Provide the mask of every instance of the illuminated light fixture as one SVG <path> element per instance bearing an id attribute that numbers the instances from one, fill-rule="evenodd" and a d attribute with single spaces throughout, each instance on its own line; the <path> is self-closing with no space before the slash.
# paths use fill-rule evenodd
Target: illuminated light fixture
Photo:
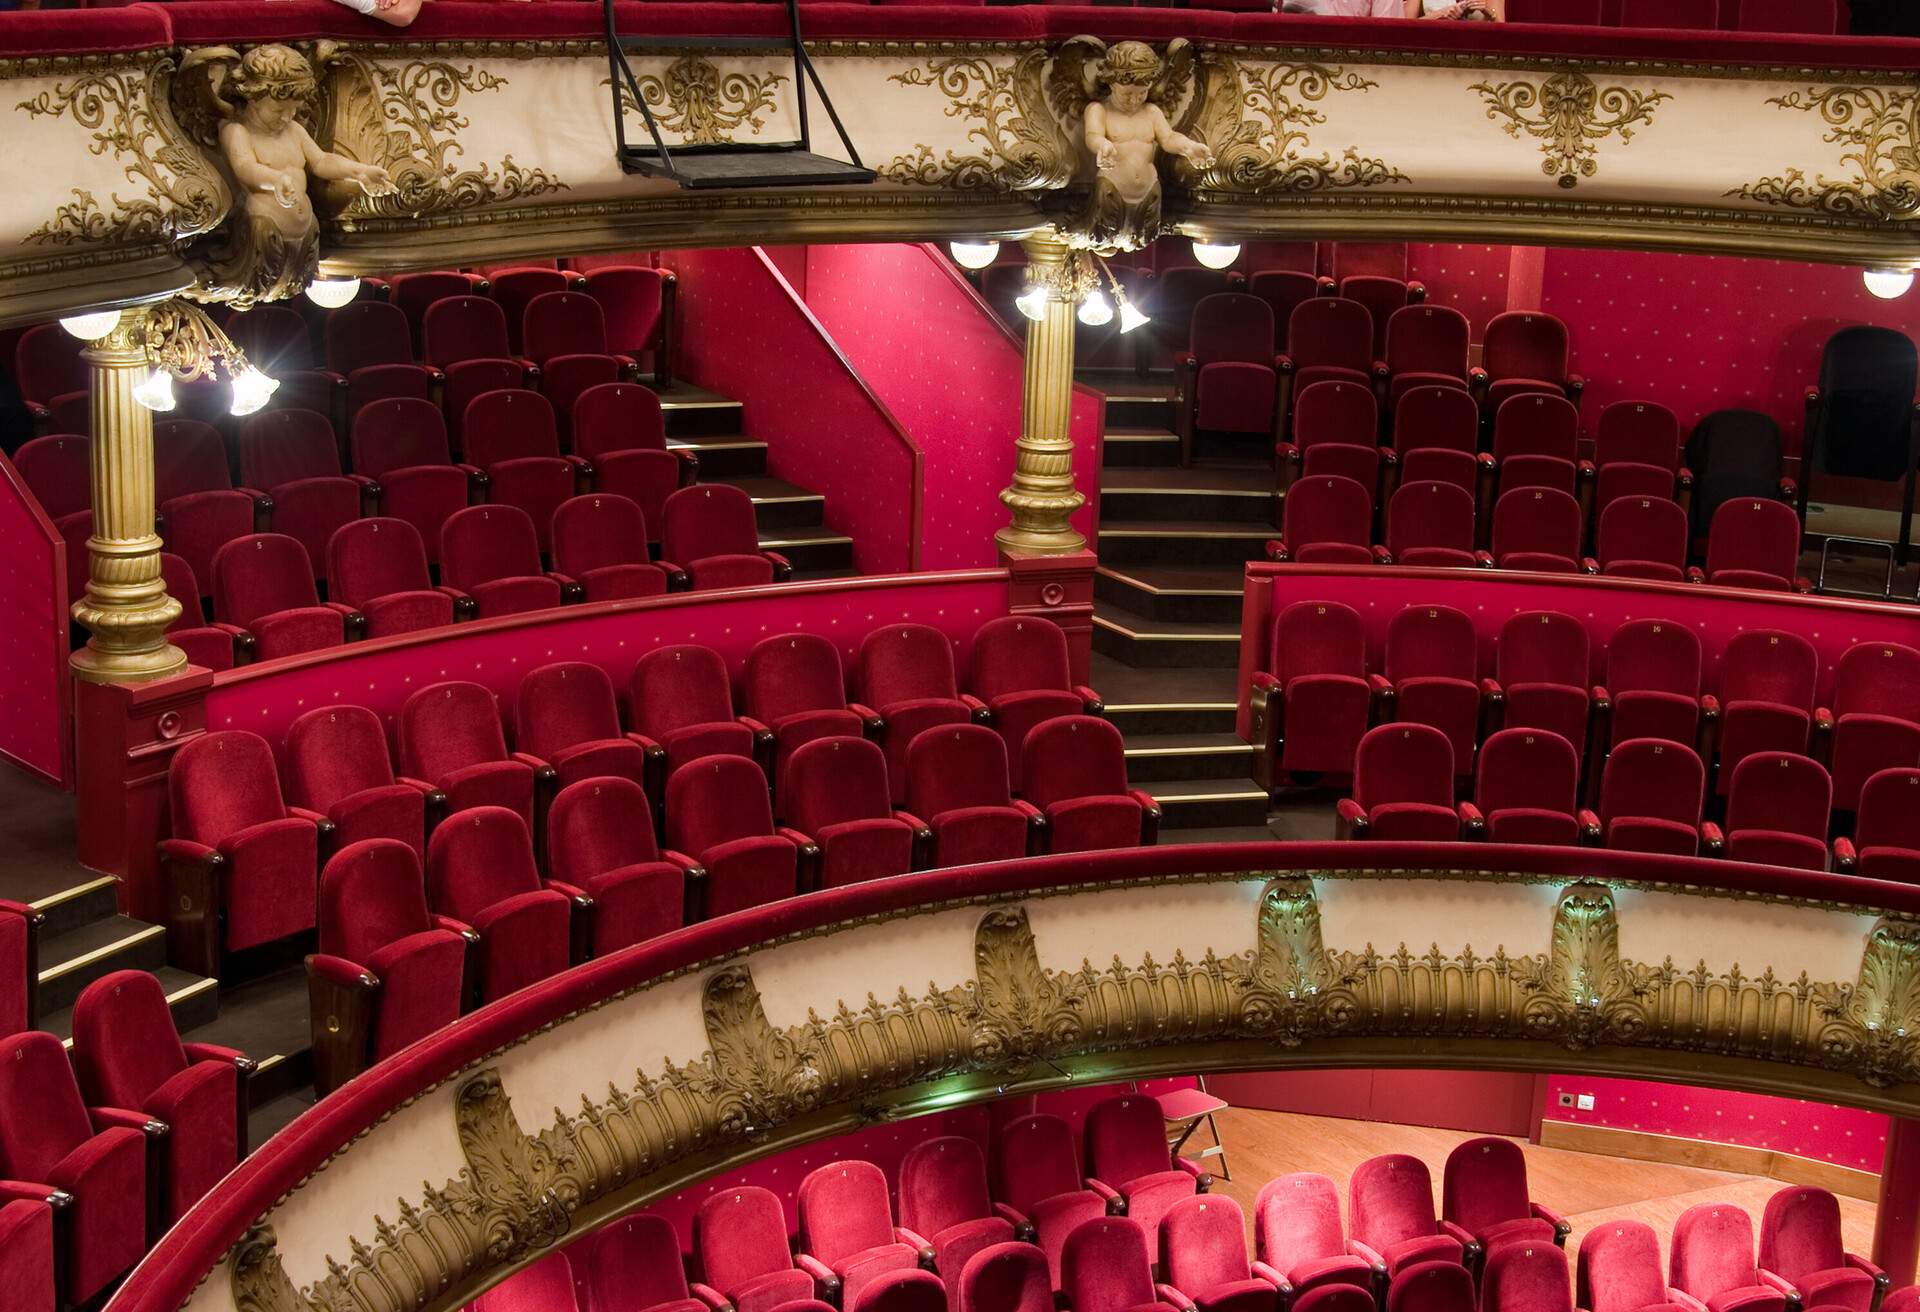
<path id="1" fill-rule="evenodd" d="M 248 365 L 235 373 L 231 379 L 232 394 L 230 412 L 236 416 L 250 415 L 265 406 L 279 385 L 278 381 L 271 378 Z"/>
<path id="2" fill-rule="evenodd" d="M 1016 306 L 1025 317 L 1038 322 L 1044 316 L 1046 304 L 1050 298 L 1049 290 L 1045 286 L 1036 285 L 1030 287 L 1016 299 Z"/>
<path id="3" fill-rule="evenodd" d="M 360 282 L 358 278 L 342 279 L 315 279 L 305 289 L 305 294 L 315 305 L 328 309 L 336 309 L 351 303 L 359 294 Z"/>
<path id="4" fill-rule="evenodd" d="M 1912 270 L 1865 269 L 1862 275 L 1866 289 L 1874 296 L 1881 299 L 1895 299 L 1904 295 L 1913 285 L 1915 276 Z"/>
<path id="5" fill-rule="evenodd" d="M 1114 319 L 1114 309 L 1103 292 L 1096 288 L 1088 292 L 1082 300 L 1077 311 L 1077 316 L 1080 322 L 1091 327 L 1104 326 Z"/>
<path id="6" fill-rule="evenodd" d="M 954 260 L 964 268 L 977 270 L 990 266 L 997 257 L 1000 247 L 998 241 L 955 241 L 950 243 L 950 252 Z"/>
<path id="7" fill-rule="evenodd" d="M 1191 244 L 1194 257 L 1204 266 L 1211 269 L 1225 269 L 1238 260 L 1242 247 L 1237 243 L 1228 244 L 1196 240 Z"/>
<path id="8" fill-rule="evenodd" d="M 133 398 L 141 405 L 152 411 L 165 412 L 173 410 L 176 404 L 172 373 L 163 368 L 153 368 L 143 381 L 135 385 L 132 391 Z"/>
<path id="9" fill-rule="evenodd" d="M 61 319 L 61 326 L 72 336 L 85 341 L 95 341 L 107 335 L 119 324 L 121 312 L 118 308 L 86 313 Z"/>
<path id="10" fill-rule="evenodd" d="M 1149 323 L 1151 318 L 1141 311 L 1128 299 L 1122 293 L 1119 302 L 1120 333 L 1129 333 Z"/>

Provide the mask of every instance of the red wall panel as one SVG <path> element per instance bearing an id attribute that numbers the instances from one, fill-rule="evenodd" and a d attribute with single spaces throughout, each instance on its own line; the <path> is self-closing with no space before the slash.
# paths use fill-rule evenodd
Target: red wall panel
<path id="1" fill-rule="evenodd" d="M 1408 248 L 1408 277 L 1426 284 L 1428 302 L 1448 306 L 1462 312 L 1469 319 L 1473 340 L 1478 343 L 1490 318 L 1510 308 L 1508 282 L 1511 247 L 1495 245 L 1461 244 L 1410 244 Z"/>
<path id="2" fill-rule="evenodd" d="M 1479 1133 L 1525 1137 L 1531 1133 L 1535 1108 L 1535 1076 L 1504 1072 L 1363 1069 L 1355 1070 L 1249 1072 L 1210 1077 L 1208 1089 L 1236 1106 L 1388 1123 L 1429 1126 Z"/>

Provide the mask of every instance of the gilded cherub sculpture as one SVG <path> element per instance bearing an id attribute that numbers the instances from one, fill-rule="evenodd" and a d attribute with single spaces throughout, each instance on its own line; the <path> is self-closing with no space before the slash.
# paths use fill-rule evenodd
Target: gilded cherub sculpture
<path id="1" fill-rule="evenodd" d="M 1193 83 L 1195 53 L 1184 38 L 1169 43 L 1165 60 L 1146 43 L 1129 40 L 1108 47 L 1093 37 L 1079 37 L 1067 43 L 1056 58 L 1048 92 L 1062 122 L 1079 115 L 1081 143 L 1094 169 L 1091 196 L 1077 226 L 1079 240 L 1091 249 L 1106 252 L 1140 248 L 1159 236 L 1162 186 L 1158 166 L 1160 151 L 1177 156 L 1199 169 L 1214 163 L 1212 148 L 1175 130 L 1170 116 L 1188 96 Z"/>

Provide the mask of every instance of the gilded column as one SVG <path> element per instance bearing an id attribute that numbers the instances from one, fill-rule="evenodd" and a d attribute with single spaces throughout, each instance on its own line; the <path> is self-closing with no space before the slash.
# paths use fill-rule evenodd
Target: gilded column
<path id="1" fill-rule="evenodd" d="M 1057 292 L 1046 300 L 1041 318 L 1027 323 L 1022 430 L 1017 442 L 1013 482 L 1000 496 L 1011 513 L 1011 523 L 995 535 L 1002 551 L 1049 555 L 1084 551 L 1085 539 L 1069 525 L 1069 518 L 1086 500 L 1074 487 L 1070 415 L 1072 401 L 1075 305 L 1064 293 L 1069 285 L 1069 247 L 1056 235 L 1045 232 L 1025 239 L 1029 286 L 1046 285 Z"/>
<path id="2" fill-rule="evenodd" d="M 186 654 L 166 641 L 165 630 L 181 613 L 181 604 L 167 595 L 161 578 L 161 539 L 154 531 L 154 468 L 152 414 L 132 393 L 149 369 L 143 338 L 145 315 L 129 310 L 112 331 L 85 348 L 91 395 L 91 482 L 94 530 L 89 542 L 90 566 L 86 595 L 72 604 L 73 618 L 91 632 L 87 646 L 73 654 L 70 665 L 77 679 L 105 683 L 136 682 L 174 675 L 186 667 Z"/>

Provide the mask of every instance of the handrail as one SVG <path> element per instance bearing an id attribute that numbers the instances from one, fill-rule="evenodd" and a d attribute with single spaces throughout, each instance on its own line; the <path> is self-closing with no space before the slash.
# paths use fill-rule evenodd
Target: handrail
<path id="1" fill-rule="evenodd" d="M 905 909 L 1076 890 L 1107 890 L 1193 880 L 1196 887 L 1227 874 L 1341 873 L 1469 884 L 1477 888 L 1569 881 L 1668 893 L 1815 902 L 1825 909 L 1920 915 L 1920 888 L 1865 879 L 1719 861 L 1606 851 L 1479 844 L 1259 843 L 1167 847 L 1037 858 L 894 878 L 791 899 L 693 926 L 581 966 L 471 1014 L 350 1081 L 252 1154 L 163 1238 L 109 1303 L 107 1312 L 176 1312 L 254 1224 L 340 1151 L 399 1108 L 524 1038 L 653 982 L 770 942 L 791 942 L 832 926 L 855 926 Z M 1571 1051 L 1557 1054 L 1566 1070 L 1605 1062 Z"/>

